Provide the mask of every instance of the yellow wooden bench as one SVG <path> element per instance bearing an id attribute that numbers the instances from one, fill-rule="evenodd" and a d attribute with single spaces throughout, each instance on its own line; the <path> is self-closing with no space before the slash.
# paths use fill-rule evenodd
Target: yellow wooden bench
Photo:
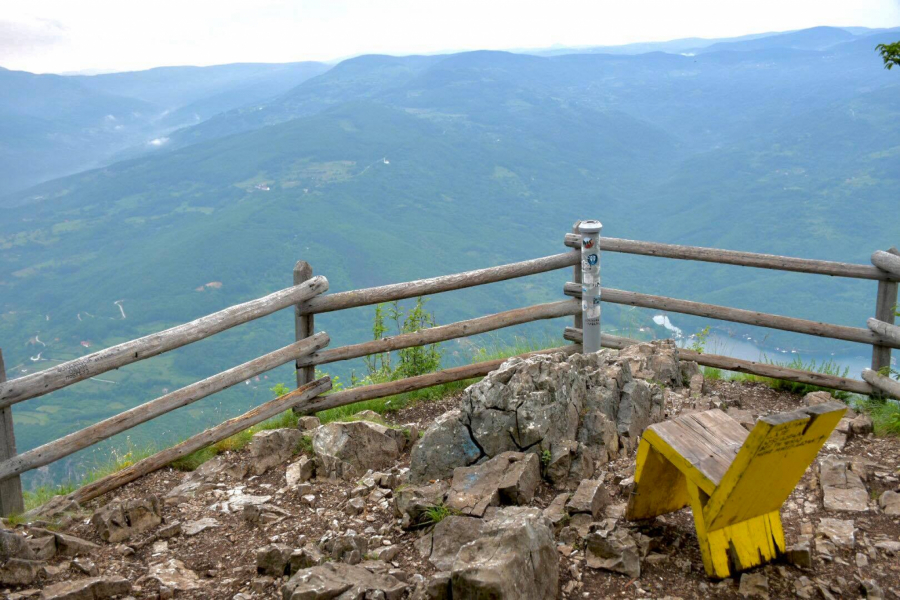
<path id="1" fill-rule="evenodd" d="M 705 569 L 710 578 L 724 578 L 746 569 L 771 561 L 785 553 L 785 542 L 779 510 L 847 409 L 842 403 L 830 402 L 760 418 L 750 432 L 722 411 L 714 410 L 690 414 L 650 426 L 644 432 L 637 452 L 634 488 L 625 514 L 628 520 L 647 519 L 691 506 Z"/>

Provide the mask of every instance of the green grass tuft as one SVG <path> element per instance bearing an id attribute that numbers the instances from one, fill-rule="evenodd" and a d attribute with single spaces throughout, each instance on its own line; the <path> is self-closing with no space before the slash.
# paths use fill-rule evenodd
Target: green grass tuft
<path id="1" fill-rule="evenodd" d="M 892 400 L 874 399 L 860 397 L 854 403 L 855 408 L 860 411 L 869 414 L 872 419 L 876 435 L 900 437 L 900 402 Z"/>

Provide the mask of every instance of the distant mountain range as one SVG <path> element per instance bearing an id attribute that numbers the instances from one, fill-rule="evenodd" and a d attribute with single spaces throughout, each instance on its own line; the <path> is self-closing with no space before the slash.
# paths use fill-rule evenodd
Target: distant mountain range
<path id="1" fill-rule="evenodd" d="M 3 156 L 21 157 L 25 147 L 48 163 L 62 143 L 93 147 L 52 168 L 76 170 L 77 159 L 118 162 L 0 196 L 0 341 L 12 376 L 169 326 L 289 285 L 294 261 L 305 259 L 338 291 L 448 273 L 561 252 L 563 235 L 577 218 L 600 218 L 605 235 L 861 262 L 875 249 L 900 244 L 900 74 L 883 69 L 874 45 L 900 38 L 899 32 L 817 28 L 763 37 L 686 43 L 671 52 L 538 54 L 490 52 L 408 57 L 362 56 L 328 67 L 310 63 L 165 69 L 79 78 L 0 72 L 18 90 L 0 99 L 0 128 L 18 130 L 18 137 L 4 135 Z M 14 409 L 20 447 L 29 447 L 291 342 L 294 325 L 286 312 L 157 359 L 82 384 Z M 873 283 L 612 255 L 603 256 L 604 285 L 860 326 L 875 308 Z M 435 297 L 430 305 L 443 323 L 560 297 L 568 272 Z M 259 401 L 275 381 L 291 382 L 287 368 L 133 432 L 132 440 L 174 440 Z M 338 345 L 370 337 L 371 309 L 316 318 Z M 609 328 L 655 330 L 649 313 L 610 307 L 603 316 Z M 820 353 L 844 346 L 770 332 L 768 340 Z M 98 125 L 85 135 L 84 122 L 103 122 L 107 115 L 119 115 L 132 132 L 120 137 Z M 448 362 L 465 360 L 469 345 L 448 343 Z M 559 335 L 561 322 L 529 330 Z M 75 461 L 53 469 L 53 476 L 74 471 Z M 346 376 L 349 367 L 337 365 L 328 371 Z M 56 135 L 64 125 L 80 133 Z"/>
<path id="2" fill-rule="evenodd" d="M 83 76 L 38 75 L 0 69 L 0 195 L 53 178 L 109 163 L 121 151 L 134 148 L 146 150 L 160 146 L 165 135 L 173 130 L 198 123 L 215 114 L 277 95 L 326 70 L 327 65 L 308 62 L 287 64 L 240 64 L 209 67 L 167 67 L 138 72 Z"/>

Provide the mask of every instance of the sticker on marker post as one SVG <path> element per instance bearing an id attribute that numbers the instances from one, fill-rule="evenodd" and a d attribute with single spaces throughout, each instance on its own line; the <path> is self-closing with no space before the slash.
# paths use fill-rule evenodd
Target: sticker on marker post
<path id="1" fill-rule="evenodd" d="M 601 298 L 598 296 L 597 296 L 593 298 L 593 305 L 600 305 L 601 303 Z"/>
<path id="2" fill-rule="evenodd" d="M 588 312 L 588 304 L 586 300 L 583 300 L 582 303 L 582 311 L 584 312 Z"/>
<path id="3" fill-rule="evenodd" d="M 586 314 L 587 318 L 592 319 L 599 319 L 601 314 L 601 308 L 598 304 L 597 306 L 592 306 L 585 309 Z"/>
<path id="4" fill-rule="evenodd" d="M 589 271 L 587 271 L 582 274 L 582 280 L 583 286 L 591 287 L 597 284 L 595 283 L 594 275 Z"/>
<path id="5" fill-rule="evenodd" d="M 586 249 L 590 249 L 593 248 L 595 243 L 593 238 L 589 237 L 583 237 L 582 240 L 582 247 Z"/>
<path id="6" fill-rule="evenodd" d="M 591 254 L 587 256 L 587 261 L 590 266 L 594 266 L 598 264 L 599 259 L 597 254 Z"/>

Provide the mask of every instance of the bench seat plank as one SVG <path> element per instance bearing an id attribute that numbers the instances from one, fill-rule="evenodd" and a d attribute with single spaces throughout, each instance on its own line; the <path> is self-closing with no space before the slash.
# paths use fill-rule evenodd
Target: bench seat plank
<path id="1" fill-rule="evenodd" d="M 648 430 L 652 432 L 675 452 L 686 460 L 706 478 L 713 487 L 717 486 L 727 471 L 748 435 L 747 429 L 719 409 L 698 413 L 693 413 L 650 426 Z M 709 488 L 700 482 L 695 482 L 703 488 Z M 653 443 L 653 436 L 649 436 L 647 440 Z"/>

